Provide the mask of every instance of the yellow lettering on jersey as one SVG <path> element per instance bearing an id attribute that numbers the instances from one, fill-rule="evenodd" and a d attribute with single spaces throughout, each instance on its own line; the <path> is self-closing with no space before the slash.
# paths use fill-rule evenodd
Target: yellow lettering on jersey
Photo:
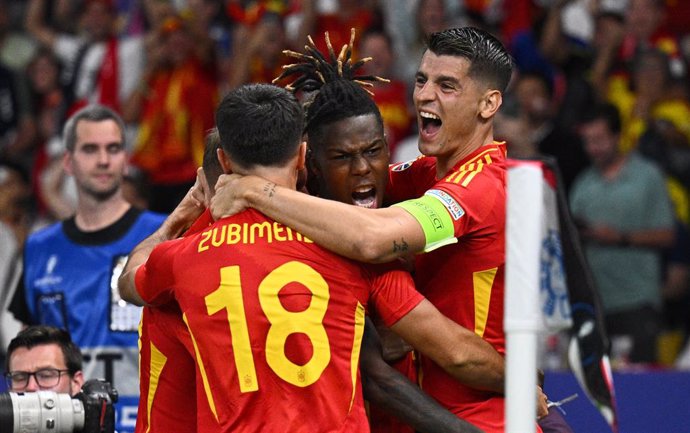
<path id="1" fill-rule="evenodd" d="M 151 412 L 154 399 L 162 372 L 167 361 L 167 357 L 150 341 L 150 349 L 149 382 L 147 400 L 147 423 L 146 432 L 149 433 L 151 426 Z"/>
<path id="2" fill-rule="evenodd" d="M 352 395 L 349 409 L 351 411 L 354 400 L 357 387 L 357 376 L 359 364 L 359 358 L 360 354 L 365 322 L 365 308 L 358 302 L 355 312 L 354 325 L 355 323 L 353 344 L 350 363 L 352 382 Z"/>
<path id="3" fill-rule="evenodd" d="M 230 223 L 210 229 L 201 233 L 201 238 L 198 244 L 197 250 L 199 253 L 226 245 L 232 245 L 240 243 L 245 244 L 254 244 L 260 240 L 263 240 L 268 243 L 277 242 L 286 242 L 295 241 L 307 243 L 313 243 L 313 241 L 285 226 L 277 222 L 266 222 L 259 223 L 244 223 L 240 224 L 234 223 Z"/>
<path id="4" fill-rule="evenodd" d="M 204 365 L 204 364 L 199 351 L 197 342 L 193 332 L 189 324 L 187 317 L 185 313 L 183 313 L 182 319 L 186 325 L 189 332 L 194 347 L 195 355 L 202 379 L 204 389 L 210 409 L 214 416 L 217 423 L 218 421 L 218 417 L 215 404 Z"/>
<path id="5" fill-rule="evenodd" d="M 251 344 L 244 307 L 243 293 L 241 287 L 239 265 L 220 268 L 220 284 L 218 289 L 206 296 L 205 300 L 208 315 L 213 315 L 222 310 L 226 310 L 227 321 L 230 327 L 234 358 L 241 392 L 255 392 L 259 389 L 255 366 L 251 351 Z"/>
<path id="6" fill-rule="evenodd" d="M 209 231 L 206 231 L 201 234 L 201 238 L 202 238 L 198 245 L 198 251 L 199 253 L 205 251 L 209 249 L 209 247 L 206 243 L 212 235 L 212 230 L 207 230 Z"/>
<path id="7" fill-rule="evenodd" d="M 330 297 L 329 285 L 320 274 L 308 265 L 296 261 L 286 263 L 271 271 L 260 284 L 258 290 L 260 305 L 271 326 L 266 337 L 266 361 L 273 371 L 282 379 L 298 387 L 306 387 L 316 382 L 328 365 L 331 358 L 330 344 L 323 322 Z M 312 295 L 310 304 L 305 310 L 297 312 L 285 310 L 278 295 L 281 289 L 292 282 L 298 282 L 311 291 Z M 313 348 L 312 357 L 302 366 L 291 361 L 285 354 L 285 344 L 289 336 L 296 333 L 304 334 L 310 341 Z"/>
<path id="8" fill-rule="evenodd" d="M 213 230 L 213 234 L 211 240 L 211 244 L 213 247 L 217 247 L 223 244 L 226 236 L 227 226 L 225 226 L 225 225 L 220 227 L 221 230 L 220 237 L 216 235 L 218 235 L 218 228 L 214 228 Z"/>
<path id="9" fill-rule="evenodd" d="M 473 273 L 475 327 L 474 332 L 481 337 L 483 336 L 488 318 L 491 294 L 493 284 L 498 268 L 490 269 Z"/>
<path id="10" fill-rule="evenodd" d="M 228 227 L 228 233 L 227 244 L 232 245 L 232 244 L 236 244 L 240 242 L 241 238 L 240 231 L 241 233 L 241 226 L 237 224 L 229 224 Z"/>
<path id="11" fill-rule="evenodd" d="M 285 231 L 285 227 L 274 221 L 273 226 L 273 231 L 276 241 L 283 242 L 281 241 L 285 241 L 288 239 L 284 236 L 283 236 L 282 232 Z"/>
<path id="12" fill-rule="evenodd" d="M 273 239 L 273 231 L 270 222 L 264 222 L 259 224 L 255 223 L 250 226 L 250 239 L 249 243 L 254 245 L 255 241 L 255 237 L 265 238 L 268 243 L 272 243 Z"/>

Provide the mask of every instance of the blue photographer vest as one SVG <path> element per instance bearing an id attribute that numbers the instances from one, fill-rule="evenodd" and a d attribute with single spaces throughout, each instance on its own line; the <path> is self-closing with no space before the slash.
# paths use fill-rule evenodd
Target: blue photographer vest
<path id="1" fill-rule="evenodd" d="M 94 232 L 82 232 L 76 226 L 73 218 L 50 226 L 30 236 L 27 241 L 24 256 L 24 286 L 26 302 L 31 323 L 57 326 L 69 330 L 73 340 L 82 350 L 84 357 L 84 379 L 102 378 L 111 383 L 120 396 L 116 405 L 117 429 L 120 433 L 133 431 L 136 419 L 139 389 L 138 382 L 138 326 L 142 309 L 120 299 L 117 287 L 117 280 L 132 249 L 161 225 L 166 216 L 131 208 L 122 218 L 107 228 Z"/>

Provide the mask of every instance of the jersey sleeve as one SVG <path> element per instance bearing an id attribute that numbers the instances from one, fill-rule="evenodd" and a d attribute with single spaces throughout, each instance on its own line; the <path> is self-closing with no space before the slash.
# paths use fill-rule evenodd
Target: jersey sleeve
<path id="1" fill-rule="evenodd" d="M 389 167 L 389 179 L 386 190 L 385 199 L 388 204 L 396 203 L 401 201 L 420 197 L 423 193 L 435 183 L 435 175 L 436 167 L 434 158 L 421 156 L 416 159 L 410 161 L 394 164 Z"/>
<path id="2" fill-rule="evenodd" d="M 391 326 L 417 306 L 424 298 L 420 293 L 416 291 L 413 279 L 409 273 L 398 266 L 393 264 L 380 265 L 370 266 L 372 291 L 370 299 L 370 304 L 375 310 L 386 326 Z"/>
<path id="3" fill-rule="evenodd" d="M 488 234 L 505 225 L 505 180 L 504 171 L 499 167 L 489 165 L 483 169 L 455 171 L 425 191 L 423 196 L 396 204 L 412 214 L 422 227 L 426 236 L 425 253 L 449 244 L 458 242 L 458 239 L 470 233 L 481 233 Z"/>
<path id="4" fill-rule="evenodd" d="M 159 305 L 173 300 L 173 286 L 174 282 L 172 268 L 175 255 L 175 247 L 179 242 L 179 239 L 162 243 L 154 248 L 146 263 L 138 268 L 135 277 L 135 283 L 137 291 L 141 297 L 147 304 L 154 305 Z"/>

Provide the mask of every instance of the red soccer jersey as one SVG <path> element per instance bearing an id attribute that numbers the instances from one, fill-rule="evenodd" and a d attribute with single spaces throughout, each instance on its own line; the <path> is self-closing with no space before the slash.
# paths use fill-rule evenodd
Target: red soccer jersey
<path id="1" fill-rule="evenodd" d="M 301 235 L 253 210 L 220 221 L 199 234 L 161 244 L 152 253 L 147 263 L 137 271 L 136 286 L 145 302 L 155 305 L 177 300 L 182 310 L 194 343 L 207 399 L 216 412 L 223 431 L 244 432 L 272 431 L 311 432 L 315 431 L 358 432 L 369 430 L 363 405 L 358 367 L 365 310 L 370 302 L 387 325 L 393 324 L 417 305 L 422 299 L 406 271 L 380 271 L 340 257 L 322 249 Z"/>
<path id="2" fill-rule="evenodd" d="M 140 380 L 140 396 L 135 433 L 169 432 L 192 433 L 196 431 L 207 432 L 217 428 L 217 423 L 205 399 L 199 401 L 198 408 L 196 396 L 204 394 L 199 373 L 195 366 L 193 343 L 182 317 L 182 313 L 177 303 L 171 302 L 155 308 L 144 307 L 140 324 L 139 335 L 140 360 L 139 364 Z M 196 220 L 188 233 L 194 233 L 208 227 L 212 218 L 207 210 Z"/>
<path id="3" fill-rule="evenodd" d="M 164 306 L 155 308 L 145 307 L 142 313 L 140 332 L 140 396 L 135 433 L 152 432 L 176 432 L 183 433 L 212 431 L 218 427 L 210 409 L 204 400 L 199 400 L 197 407 L 197 393 L 203 394 L 203 389 L 197 379 L 192 342 L 178 306 L 174 303 L 169 303 Z"/>
<path id="4" fill-rule="evenodd" d="M 505 347 L 505 337 L 503 328 L 504 292 L 506 193 L 506 152 L 504 144 L 494 143 L 482 147 L 461 161 L 441 180 L 436 180 L 436 158 L 421 157 L 411 162 L 391 166 L 388 196 L 392 203 L 429 194 L 441 200 L 453 221 L 455 236 L 459 242 L 416 256 L 415 279 L 419 290 L 445 315 L 466 328 L 472 330 L 494 346 L 503 355 Z M 456 414 L 488 432 L 504 431 L 504 398 L 494 393 L 475 390 L 460 384 L 428 358 L 421 356 L 420 381 L 423 389 Z"/>

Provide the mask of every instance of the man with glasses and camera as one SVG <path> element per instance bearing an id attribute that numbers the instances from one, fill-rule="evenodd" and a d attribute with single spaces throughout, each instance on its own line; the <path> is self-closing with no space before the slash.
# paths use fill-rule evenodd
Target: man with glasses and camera
<path id="1" fill-rule="evenodd" d="M 84 380 L 82 369 L 82 355 L 79 348 L 73 342 L 68 332 L 59 328 L 41 325 L 28 327 L 18 333 L 16 337 L 12 339 L 8 347 L 7 363 L 5 367 L 5 377 L 9 391 L 18 392 L 53 391 L 57 393 L 66 393 L 73 397 L 81 390 Z"/>

